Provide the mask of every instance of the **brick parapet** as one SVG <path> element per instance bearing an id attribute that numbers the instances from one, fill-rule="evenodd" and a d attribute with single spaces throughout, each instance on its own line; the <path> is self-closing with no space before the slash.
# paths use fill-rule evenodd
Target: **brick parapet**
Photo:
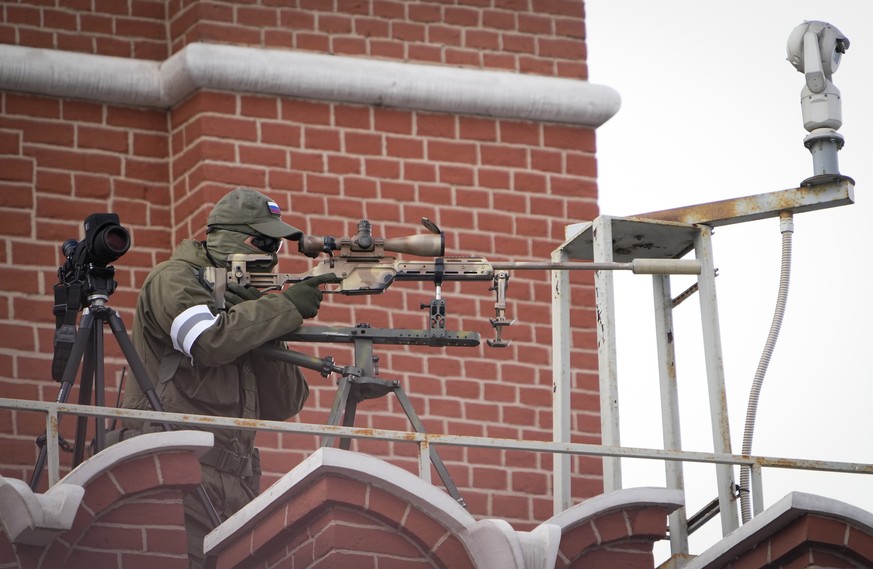
<path id="1" fill-rule="evenodd" d="M 295 567 L 323 567 L 338 559 L 357 565 L 376 566 L 402 559 L 400 566 L 441 568 L 462 567 L 517 569 L 528 567 L 580 567 L 580 563 L 595 562 L 600 566 L 625 566 L 641 568 L 653 568 L 652 544 L 666 535 L 666 515 L 681 504 L 677 492 L 663 489 L 632 489 L 584 502 L 528 531 L 515 530 L 504 520 L 477 520 L 446 495 L 398 468 L 356 453 L 322 448 L 207 538 L 206 551 L 212 567 L 265 567 L 292 559 Z"/>

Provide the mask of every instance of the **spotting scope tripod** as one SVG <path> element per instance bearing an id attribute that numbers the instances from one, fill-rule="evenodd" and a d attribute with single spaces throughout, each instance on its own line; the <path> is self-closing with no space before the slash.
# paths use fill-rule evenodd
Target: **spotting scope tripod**
<path id="1" fill-rule="evenodd" d="M 93 396 L 95 406 L 104 406 L 104 348 L 103 325 L 108 324 L 135 378 L 154 411 L 164 411 L 151 380 L 128 335 L 122 320 L 115 311 L 108 306 L 109 291 L 114 290 L 114 281 L 111 289 L 94 291 L 87 296 L 89 306 L 82 311 L 82 318 L 73 338 L 72 343 L 60 381 L 61 386 L 57 398 L 57 403 L 66 403 L 73 387 L 81 364 L 81 383 L 78 404 L 89 405 Z M 87 417 L 78 417 L 74 450 L 73 467 L 78 466 L 84 459 L 85 444 L 87 429 Z M 47 455 L 47 435 L 43 434 L 36 439 L 40 449 L 30 484 L 31 489 L 37 491 Z M 197 488 L 197 493 L 214 527 L 222 523 L 204 487 L 200 484 Z M 106 447 L 104 420 L 97 417 L 94 444 L 95 454 Z M 169 423 L 161 423 L 165 432 L 174 429 Z M 64 340 L 69 344 L 69 332 Z"/>

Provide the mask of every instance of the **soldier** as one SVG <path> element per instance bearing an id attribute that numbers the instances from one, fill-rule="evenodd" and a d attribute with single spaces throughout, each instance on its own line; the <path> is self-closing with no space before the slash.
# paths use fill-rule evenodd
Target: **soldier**
<path id="1" fill-rule="evenodd" d="M 251 351 L 267 343 L 283 343 L 278 339 L 300 327 L 305 319 L 316 317 L 323 296 L 317 285 L 336 279 L 331 275 L 308 279 L 275 294 L 262 294 L 256 289 L 230 284 L 225 295 L 226 310 L 218 310 L 211 288 L 203 278 L 203 267 L 225 267 L 230 254 L 271 254 L 273 259 L 267 271 L 278 263 L 277 253 L 285 239 L 299 240 L 303 232 L 282 221 L 278 205 L 266 196 L 251 189 L 237 188 L 221 198 L 207 218 L 207 241 L 183 241 L 168 260 L 155 267 L 142 285 L 134 320 L 131 339 L 155 383 L 156 391 L 165 411 L 251 419 L 284 420 L 300 412 L 308 396 L 308 386 L 297 366 L 255 356 Z M 222 521 L 259 494 L 260 467 L 252 430 L 213 429 L 216 445 L 201 458 L 203 485 Z M 203 503 L 193 494 L 185 498 L 186 524 L 192 568 L 203 564 L 202 541 L 211 528 Z M 124 408 L 149 409 L 148 401 L 136 383 L 130 384 L 124 395 Z M 124 425 L 133 434 L 154 428 L 131 420 Z"/>

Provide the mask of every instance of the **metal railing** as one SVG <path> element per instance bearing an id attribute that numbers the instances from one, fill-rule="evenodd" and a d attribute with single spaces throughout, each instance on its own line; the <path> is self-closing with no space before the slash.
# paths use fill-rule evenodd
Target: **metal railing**
<path id="1" fill-rule="evenodd" d="M 227 428 L 329 437 L 345 437 L 359 439 L 373 439 L 409 443 L 418 445 L 419 477 L 430 483 L 430 445 L 472 447 L 589 456 L 646 459 L 714 464 L 743 465 L 751 468 L 752 494 L 756 512 L 763 509 L 763 498 L 761 473 L 763 468 L 772 468 L 860 474 L 873 474 L 873 464 L 855 463 L 775 457 L 624 447 L 615 447 L 592 444 L 536 441 L 399 431 L 378 429 L 223 417 L 101 407 L 87 405 L 0 398 L 0 409 L 45 413 L 48 458 L 47 465 L 49 485 L 55 485 L 60 479 L 59 421 L 62 414 L 99 418 L 136 419 L 178 425 L 193 425 L 212 428 Z"/>

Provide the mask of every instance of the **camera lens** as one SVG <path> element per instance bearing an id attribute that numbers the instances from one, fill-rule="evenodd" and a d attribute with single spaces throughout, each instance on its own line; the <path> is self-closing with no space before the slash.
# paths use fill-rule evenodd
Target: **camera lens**
<path id="1" fill-rule="evenodd" d="M 103 239 L 106 247 L 114 253 L 118 254 L 122 254 L 128 250 L 130 244 L 128 232 L 123 228 L 119 226 L 108 228 L 103 235 Z"/>
<path id="2" fill-rule="evenodd" d="M 100 229 L 94 236 L 90 244 L 94 262 L 101 264 L 108 264 L 120 258 L 130 247 L 130 237 L 128 231 L 123 227 L 119 225 L 107 225 Z"/>
<path id="3" fill-rule="evenodd" d="M 64 242 L 61 247 L 62 251 L 64 257 L 68 258 L 72 256 L 76 248 L 79 243 L 76 239 L 69 239 Z"/>

